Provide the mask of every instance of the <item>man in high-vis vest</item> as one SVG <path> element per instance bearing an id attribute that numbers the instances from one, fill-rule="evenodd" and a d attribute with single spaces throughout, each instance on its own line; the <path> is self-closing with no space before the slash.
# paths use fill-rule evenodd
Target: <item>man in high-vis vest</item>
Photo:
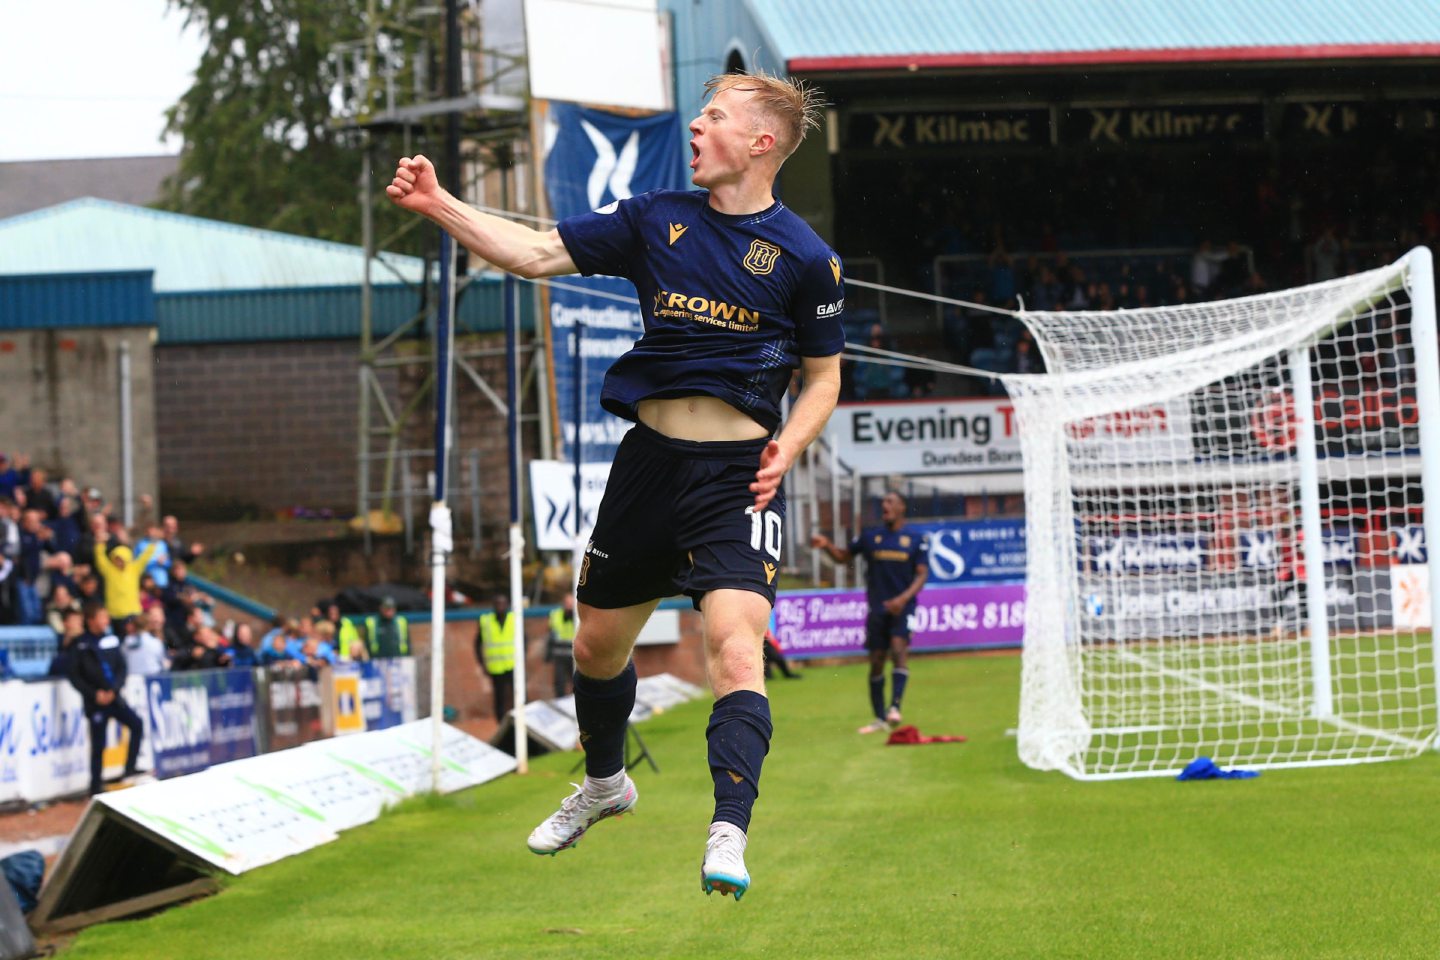
<path id="1" fill-rule="evenodd" d="M 382 601 L 379 618 L 367 616 L 366 623 L 371 655 L 376 658 L 391 658 L 409 655 L 410 649 L 408 639 L 408 621 L 403 617 L 397 616 L 395 600 L 387 595 Z"/>
<path id="2" fill-rule="evenodd" d="M 479 619 L 475 642 L 477 660 L 490 678 L 494 693 L 494 713 L 498 724 L 514 704 L 513 677 L 515 632 L 519 618 L 510 613 L 508 596 L 498 593 L 494 599 L 493 610 L 482 615 Z"/>
<path id="3" fill-rule="evenodd" d="M 552 610 L 549 617 L 549 632 L 545 657 L 553 663 L 553 688 L 555 698 L 565 697 L 570 691 L 574 669 L 573 652 L 577 623 L 575 613 L 575 599 L 573 594 L 567 592 L 561 604 Z"/>

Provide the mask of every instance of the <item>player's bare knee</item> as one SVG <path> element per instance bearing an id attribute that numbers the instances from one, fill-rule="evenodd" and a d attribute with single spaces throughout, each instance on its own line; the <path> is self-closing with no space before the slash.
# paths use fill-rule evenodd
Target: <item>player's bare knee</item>
<path id="1" fill-rule="evenodd" d="M 611 679 L 623 671 L 629 658 L 629 651 L 614 643 L 586 635 L 582 632 L 574 638 L 573 653 L 576 670 L 585 676 L 595 679 Z"/>

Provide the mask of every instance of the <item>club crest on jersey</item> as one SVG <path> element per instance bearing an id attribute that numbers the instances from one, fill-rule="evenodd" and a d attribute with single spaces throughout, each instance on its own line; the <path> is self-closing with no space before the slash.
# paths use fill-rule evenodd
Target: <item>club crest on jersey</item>
<path id="1" fill-rule="evenodd" d="M 757 276 L 770 274 L 782 252 L 779 247 L 759 239 L 754 239 L 742 263 L 752 274 Z"/>
<path id="2" fill-rule="evenodd" d="M 669 230 L 669 245 L 674 245 L 684 234 L 689 226 L 675 223 L 668 224 Z"/>
<path id="3" fill-rule="evenodd" d="M 828 262 L 832 272 L 834 280 L 838 286 L 841 282 L 842 274 L 841 265 L 838 257 L 832 256 Z"/>

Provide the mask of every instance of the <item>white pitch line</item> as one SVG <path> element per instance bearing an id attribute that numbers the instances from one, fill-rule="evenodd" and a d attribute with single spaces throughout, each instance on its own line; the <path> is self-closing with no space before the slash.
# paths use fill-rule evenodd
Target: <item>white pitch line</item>
<path id="1" fill-rule="evenodd" d="M 1335 716 L 1323 717 L 1311 717 L 1302 711 L 1236 691 L 1197 678 L 1178 670 L 1148 661 L 1144 657 L 1128 651 L 1116 650 L 1115 655 L 1151 670 L 1172 677 L 1197 688 L 1213 692 L 1239 703 L 1262 710 L 1275 712 L 1298 719 L 1313 719 L 1351 732 L 1369 736 L 1420 751 L 1425 750 L 1428 744 L 1385 731 L 1373 729 Z"/>

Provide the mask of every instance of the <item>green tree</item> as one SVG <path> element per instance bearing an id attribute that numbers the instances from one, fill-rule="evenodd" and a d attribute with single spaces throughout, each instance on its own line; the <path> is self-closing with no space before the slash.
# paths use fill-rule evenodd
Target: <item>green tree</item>
<path id="1" fill-rule="evenodd" d="M 352 43 L 364 37 L 367 0 L 169 0 L 208 39 L 191 88 L 167 113 L 168 131 L 184 138 L 177 173 L 167 184 L 161 206 L 172 211 L 357 245 L 362 237 L 357 196 L 363 151 L 359 134 L 335 125 L 336 107 L 353 108 L 356 90 L 342 89 L 340 69 L 331 52 L 337 43 Z M 373 183 L 378 238 L 386 236 L 403 221 L 383 195 L 386 170 L 393 159 L 380 140 Z M 411 253 L 430 239 L 417 230 L 404 238 Z"/>

